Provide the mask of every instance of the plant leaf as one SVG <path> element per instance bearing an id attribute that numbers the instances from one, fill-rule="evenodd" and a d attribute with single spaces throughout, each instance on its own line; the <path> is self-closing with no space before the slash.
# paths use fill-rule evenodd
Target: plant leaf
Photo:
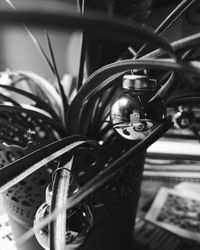
<path id="1" fill-rule="evenodd" d="M 56 172 L 54 180 L 52 186 L 52 196 L 51 201 L 50 212 L 52 213 L 58 206 L 61 207 L 67 202 L 69 193 L 70 177 L 70 172 L 72 168 L 73 160 L 73 156 L 72 159 L 65 164 L 61 166 L 60 170 Z M 56 218 L 49 226 L 50 244 L 49 243 L 50 249 L 64 250 L 65 246 L 66 230 L 67 230 L 66 219 L 66 215 L 67 217 L 66 211 L 61 212 Z"/>
<path id="2" fill-rule="evenodd" d="M 182 38 L 171 43 L 171 45 L 176 53 L 180 50 L 185 50 L 190 48 L 194 48 L 195 46 L 199 46 L 200 40 L 200 33 L 196 33 L 186 37 Z M 157 49 L 141 57 L 140 59 L 153 58 L 163 57 L 167 55 L 168 54 L 164 51 L 160 49 Z"/>
<path id="3" fill-rule="evenodd" d="M 176 22 L 180 16 L 195 2 L 197 1 L 195 0 L 184 0 L 179 4 L 178 4 L 176 8 L 173 9 L 170 13 L 156 29 L 154 32 L 154 33 L 159 34 L 161 34 L 165 32 L 170 26 L 174 24 L 175 20 Z M 141 56 L 145 49 L 147 45 L 148 44 L 144 44 L 137 52 L 135 58 L 141 57 Z"/>
<path id="4" fill-rule="evenodd" d="M 52 63 L 53 61 L 53 66 L 55 71 L 55 75 L 57 79 L 59 89 L 60 93 L 63 106 L 63 111 L 62 109 L 63 113 L 62 116 L 63 120 L 63 124 L 65 127 L 67 118 L 67 112 L 69 107 L 67 97 L 65 95 L 63 87 L 61 83 L 57 67 L 54 54 L 49 35 L 48 36 L 48 32 L 46 32 L 46 36 L 48 44 L 49 50 L 51 55 Z"/>
<path id="5" fill-rule="evenodd" d="M 84 136 L 70 136 L 58 141 L 54 142 L 29 154 L 11 163 L 0 170 L 0 192 L 2 192 L 14 185 L 28 176 L 51 161 L 70 151 L 75 149 L 79 146 L 87 143 L 97 145 L 97 141 L 86 141 Z"/>
<path id="6" fill-rule="evenodd" d="M 55 120 L 59 120 L 60 119 L 59 117 L 53 109 L 45 102 L 39 98 L 35 95 L 32 94 L 28 92 L 15 87 L 10 86 L 6 85 L 1 85 L 0 83 L 0 88 L 2 88 L 10 91 L 11 92 L 13 92 L 28 98 L 34 102 L 36 107 L 37 107 L 49 113 Z M 15 106 L 19 106 L 20 105 L 16 103 Z"/>
<path id="7" fill-rule="evenodd" d="M 95 72 L 89 77 L 72 102 L 69 109 L 68 118 L 68 124 L 67 128 L 70 134 L 83 133 L 83 134 L 87 131 L 90 112 L 85 108 L 90 106 L 90 99 L 94 97 L 95 95 L 100 94 L 100 91 L 104 90 L 111 86 L 113 82 L 113 80 L 119 77 L 119 73 L 123 73 L 132 69 L 159 69 L 173 71 L 181 71 L 200 76 L 200 66 L 199 62 L 187 63 L 177 63 L 172 59 L 149 59 L 147 60 L 125 60 L 114 63 L 112 63 L 101 68 Z M 75 111 L 80 110 L 79 113 Z"/>
<path id="8" fill-rule="evenodd" d="M 104 37 L 107 39 L 117 40 L 129 44 L 136 40 L 142 42 L 147 42 L 151 45 L 162 48 L 173 57 L 175 57 L 173 50 L 168 42 L 163 38 L 162 38 L 150 31 L 150 28 L 142 27 L 131 20 L 131 21 L 118 17 L 115 17 L 93 11 L 88 11 L 87 15 L 81 16 L 76 13 L 70 12 L 66 13 L 66 9 L 59 9 L 59 4 L 56 9 L 42 9 L 34 10 L 24 9 L 16 12 L 5 10 L 0 9 L 0 19 L 1 23 L 12 23 L 25 22 L 34 24 L 39 26 L 43 25 L 44 26 L 53 28 L 66 29 L 66 27 L 69 29 L 83 29 L 89 32 L 96 32 L 98 29 L 98 34 L 101 38 Z"/>
<path id="9" fill-rule="evenodd" d="M 199 105 L 200 101 L 200 97 L 182 97 L 178 98 L 170 99 L 170 100 L 166 102 L 167 107 L 179 106 L 180 105 L 185 105 L 189 106 L 194 105 Z"/>
<path id="10" fill-rule="evenodd" d="M 151 144 L 157 140 L 174 124 L 170 121 L 166 121 L 158 126 L 153 132 L 140 142 L 134 146 L 126 153 L 111 164 L 99 174 L 97 175 L 80 189 L 80 190 L 70 197 L 65 204 L 61 207 L 56 207 L 58 208 L 46 218 L 45 218 L 35 227 L 35 231 L 40 229 L 47 225 L 53 220 L 54 220 L 59 213 L 69 208 L 74 206 L 80 202 L 97 189 L 104 184 L 118 171 L 124 167 L 131 161 L 135 160 L 138 156 L 148 148 Z M 22 237 L 17 239 L 18 245 L 21 245 L 27 240 L 34 235 L 34 230 L 31 229 L 25 233 Z"/>
<path id="11" fill-rule="evenodd" d="M 33 33 L 30 29 L 26 24 L 22 22 L 22 25 L 26 31 L 33 43 L 42 56 L 42 57 L 47 64 L 48 66 L 51 70 L 54 75 L 54 72 L 55 74 L 54 69 L 47 55 L 39 42 L 36 38 Z M 17 9 L 15 5 L 10 1 L 12 0 L 5 0 L 8 4 L 13 10 L 17 11 Z"/>
<path id="12" fill-rule="evenodd" d="M 47 124 L 57 131 L 59 134 L 60 135 L 64 135 L 65 133 L 65 131 L 61 124 L 45 114 L 46 113 L 42 110 L 37 109 L 31 106 L 26 106 L 26 108 L 22 107 L 11 106 L 5 105 L 0 104 L 0 113 L 4 113 L 9 112 L 11 117 L 12 116 L 14 116 L 18 113 L 23 114 L 29 115 L 28 116 L 36 118 L 38 120 L 40 119 Z M 22 124 L 21 124 L 22 126 L 24 125 Z"/>

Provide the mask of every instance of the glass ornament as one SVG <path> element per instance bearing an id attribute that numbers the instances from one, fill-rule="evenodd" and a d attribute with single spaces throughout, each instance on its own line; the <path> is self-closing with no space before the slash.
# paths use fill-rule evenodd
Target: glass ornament
<path id="1" fill-rule="evenodd" d="M 66 211 L 66 224 L 65 241 L 65 245 L 64 250 L 74 250 L 81 246 L 85 241 L 90 231 L 93 224 L 93 218 L 89 206 L 83 202 L 78 205 L 71 208 Z M 49 216 L 52 193 L 52 184 L 49 184 L 46 190 L 46 200 L 38 209 L 35 216 L 34 224 L 35 234 L 36 238 L 39 243 L 44 249 L 49 250 L 49 225 L 47 225 L 40 230 L 36 230 L 36 226 L 45 218 Z M 69 192 L 69 196 L 78 191 L 78 187 L 77 183 L 73 178 L 70 182 Z"/>
<path id="2" fill-rule="evenodd" d="M 192 111 L 190 107 L 186 107 L 180 106 L 179 105 L 178 110 L 173 117 L 173 119 L 172 119 L 175 125 L 175 127 L 183 129 L 188 128 L 193 124 L 195 120 L 195 116 L 193 111 Z"/>
<path id="3" fill-rule="evenodd" d="M 148 103 L 149 100 L 154 96 L 156 92 L 157 85 L 156 80 L 150 79 L 146 76 L 142 75 L 125 75 L 123 79 L 123 87 L 124 91 L 114 102 L 111 107 L 110 114 L 110 119 L 113 127 L 117 133 L 126 139 L 133 140 L 141 140 L 145 137 L 150 134 L 154 127 L 167 118 L 166 108 L 163 101 L 157 98 L 153 101 Z"/>

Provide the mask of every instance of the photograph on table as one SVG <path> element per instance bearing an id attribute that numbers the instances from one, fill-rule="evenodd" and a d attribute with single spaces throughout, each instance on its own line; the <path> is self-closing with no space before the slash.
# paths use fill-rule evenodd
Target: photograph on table
<path id="1" fill-rule="evenodd" d="M 192 192 L 181 192 L 183 191 L 167 188 L 161 188 L 158 193 L 151 207 L 145 216 L 145 220 L 152 222 L 152 223 L 165 229 L 182 237 L 194 240 L 200 243 L 200 195 Z"/>

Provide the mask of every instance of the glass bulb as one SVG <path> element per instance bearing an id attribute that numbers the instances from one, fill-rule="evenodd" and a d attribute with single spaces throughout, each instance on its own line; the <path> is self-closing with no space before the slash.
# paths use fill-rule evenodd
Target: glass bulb
<path id="1" fill-rule="evenodd" d="M 155 126 L 161 122 L 166 119 L 167 115 L 166 110 L 164 103 L 161 99 L 156 99 L 151 102 L 147 102 L 156 94 L 156 86 L 155 81 L 149 79 L 145 76 L 140 76 L 128 75 L 123 78 L 123 85 L 124 91 L 115 101 L 111 106 L 110 115 L 110 119 L 114 129 L 118 134 L 127 139 L 132 140 L 141 140 L 151 133 Z"/>
<path id="2" fill-rule="evenodd" d="M 67 228 L 65 234 L 66 238 L 65 239 L 65 250 L 72 250 L 76 249 L 82 245 L 84 243 L 87 236 L 93 224 L 93 220 L 91 212 L 88 206 L 84 203 L 82 203 L 82 204 L 73 208 L 68 210 L 67 212 L 66 227 Z M 39 243 L 44 249 L 49 250 L 49 227 L 48 225 L 39 230 L 39 231 L 35 229 L 35 234 L 36 238 Z M 45 218 L 49 215 L 50 207 L 45 201 L 39 208 L 36 213 L 34 223 L 34 227 Z"/>
<path id="3" fill-rule="evenodd" d="M 78 248 L 84 243 L 93 224 L 93 219 L 92 214 L 89 207 L 86 203 L 83 202 L 67 210 L 66 213 L 66 223 L 65 242 L 65 246 L 64 250 L 73 250 Z M 49 216 L 50 211 L 50 207 L 52 195 L 52 184 L 49 184 L 46 189 L 46 201 L 38 209 L 35 216 L 34 224 L 35 234 L 36 238 L 40 244 L 44 249 L 49 250 L 49 225 L 45 226 L 40 231 L 36 230 L 36 226 L 37 226 L 39 222 L 43 221 L 43 219 Z M 69 196 L 75 193 L 79 190 L 79 186 L 76 180 L 73 175 L 70 175 Z"/>

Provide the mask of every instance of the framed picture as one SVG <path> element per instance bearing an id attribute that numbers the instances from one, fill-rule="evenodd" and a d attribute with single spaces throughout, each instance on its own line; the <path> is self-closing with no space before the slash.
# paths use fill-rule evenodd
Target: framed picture
<path id="1" fill-rule="evenodd" d="M 168 188 L 161 188 L 156 197 L 151 207 L 145 216 L 145 220 L 149 221 L 154 224 L 182 237 L 197 241 L 200 243 L 200 195 L 189 191 L 185 192 L 181 190 L 177 190 Z"/>

